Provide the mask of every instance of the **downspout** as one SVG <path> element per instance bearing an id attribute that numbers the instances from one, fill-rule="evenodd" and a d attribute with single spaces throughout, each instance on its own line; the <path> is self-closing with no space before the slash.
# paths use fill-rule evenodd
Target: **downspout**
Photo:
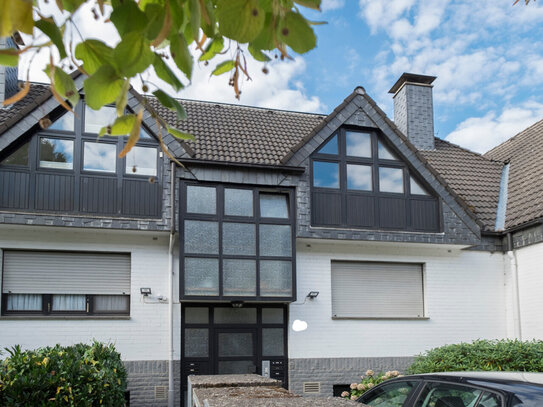
<path id="1" fill-rule="evenodd" d="M 173 298 L 174 294 L 173 289 L 174 259 L 173 253 L 175 240 L 175 172 L 176 168 L 175 163 L 171 160 L 170 167 L 170 216 L 171 222 L 169 240 L 169 251 L 168 255 L 169 267 L 168 271 L 169 275 L 168 284 L 169 297 L 168 305 L 169 321 L 168 325 L 169 329 L 169 353 L 168 390 L 168 407 L 174 407 L 174 399 L 175 395 L 174 384 L 174 337 Z"/>
<path id="2" fill-rule="evenodd" d="M 514 330 L 515 339 L 523 340 L 522 339 L 521 316 L 520 311 L 519 277 L 518 274 L 518 264 L 516 252 L 514 248 L 513 243 L 512 235 L 509 231 L 507 234 L 507 240 L 508 250 L 507 254 L 510 261 L 510 265 L 512 273 L 513 293 L 513 308 Z"/>

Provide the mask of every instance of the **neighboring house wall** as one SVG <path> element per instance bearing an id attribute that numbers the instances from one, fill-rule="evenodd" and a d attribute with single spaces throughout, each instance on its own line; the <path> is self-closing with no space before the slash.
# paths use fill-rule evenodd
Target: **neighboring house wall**
<path id="1" fill-rule="evenodd" d="M 72 230 L 56 228 L 40 228 L 0 225 L 0 254 L 3 249 L 90 251 L 106 251 L 131 253 L 131 266 L 130 317 L 108 318 L 76 317 L 72 319 L 46 316 L 38 317 L 0 317 L 0 348 L 9 347 L 18 344 L 27 349 L 58 344 L 67 345 L 83 342 L 87 343 L 94 339 L 107 342 L 113 342 L 126 364 L 129 374 L 129 388 L 132 398 L 131 405 L 144 406 L 165 405 L 166 399 L 159 402 L 154 399 L 154 385 L 167 386 L 168 380 L 168 303 L 154 304 L 145 304 L 140 292 L 140 287 L 151 287 L 153 295 L 145 301 L 153 301 L 157 295 L 168 296 L 168 238 L 166 234 L 116 231 Z M 175 359 L 179 360 L 180 329 L 175 328 Z M 179 327 L 180 308 L 177 303 L 174 307 L 176 326 Z M 175 373 L 179 373 L 179 367 L 176 362 Z"/>
<path id="2" fill-rule="evenodd" d="M 357 379 L 367 369 L 381 370 L 405 369 L 414 355 L 437 346 L 482 338 L 504 338 L 507 333 L 505 322 L 506 312 L 504 285 L 504 257 L 502 253 L 466 251 L 452 246 L 440 247 L 434 245 L 380 244 L 365 242 L 322 242 L 312 239 L 298 239 L 297 247 L 298 302 L 290 305 L 290 322 L 298 319 L 307 321 L 308 329 L 302 332 L 289 331 L 290 385 L 294 392 L 301 393 L 303 381 L 321 381 L 321 393 L 331 395 L 333 384 L 345 384 Z M 427 319 L 414 320 L 354 319 L 332 320 L 331 277 L 331 260 L 398 262 L 424 263 L 424 299 Z M 319 296 L 300 305 L 307 293 L 312 290 L 320 292 Z"/>
<path id="3" fill-rule="evenodd" d="M 543 256 L 543 243 L 539 243 L 522 248 L 516 251 L 517 264 L 518 268 L 520 307 L 521 319 L 521 336 L 523 340 L 543 339 L 543 297 L 541 294 L 543 289 L 542 268 L 541 264 Z"/>

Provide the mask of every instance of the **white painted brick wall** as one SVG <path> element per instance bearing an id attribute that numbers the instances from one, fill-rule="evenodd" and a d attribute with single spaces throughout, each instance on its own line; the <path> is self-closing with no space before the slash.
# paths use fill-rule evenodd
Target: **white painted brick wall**
<path id="1" fill-rule="evenodd" d="M 543 242 L 535 245 L 530 246 L 517 250 L 517 257 L 519 280 L 519 289 L 521 320 L 522 340 L 539 339 L 543 339 L 543 246 Z"/>
<path id="2" fill-rule="evenodd" d="M 131 252 L 131 311 L 130 320 L 56 320 L 47 318 L 36 320 L 0 320 L 0 348 L 19 344 L 25 348 L 32 348 L 59 343 L 64 345 L 82 342 L 88 342 L 94 338 L 101 341 L 113 341 L 125 360 L 168 360 L 168 304 L 144 304 L 139 291 L 141 287 L 151 287 L 154 294 L 168 296 L 168 235 L 150 232 L 138 233 L 118 231 L 82 230 L 75 231 L 63 229 L 22 227 L 11 229 L 6 225 L 0 225 L 0 248 L 102 251 Z M 176 358 L 179 359 L 179 324 L 175 331 Z M 179 305 L 174 305 L 174 313 L 180 315 Z"/>
<path id="3" fill-rule="evenodd" d="M 306 320 L 309 328 L 302 332 L 289 331 L 289 357 L 296 358 L 411 356 L 436 346 L 481 338 L 504 338 L 507 333 L 505 316 L 504 259 L 502 253 L 477 252 L 443 248 L 436 245 L 427 247 L 390 244 L 355 243 L 345 242 L 328 244 L 305 240 L 297 243 L 297 303 L 301 303 L 308 291 L 315 290 L 321 292 L 317 298 L 302 305 L 291 305 L 290 310 L 290 322 L 296 319 Z M 425 264 L 425 301 L 428 320 L 331 320 L 331 260 L 419 262 Z"/>

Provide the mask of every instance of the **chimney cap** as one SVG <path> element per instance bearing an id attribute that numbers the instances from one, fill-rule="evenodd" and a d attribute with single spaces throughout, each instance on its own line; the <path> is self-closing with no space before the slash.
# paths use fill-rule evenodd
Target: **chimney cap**
<path id="1" fill-rule="evenodd" d="M 407 82 L 426 85 L 431 85 L 437 77 L 418 74 L 408 73 L 403 73 L 401 76 L 392 87 L 388 92 L 394 94 L 399 90 L 403 84 Z"/>

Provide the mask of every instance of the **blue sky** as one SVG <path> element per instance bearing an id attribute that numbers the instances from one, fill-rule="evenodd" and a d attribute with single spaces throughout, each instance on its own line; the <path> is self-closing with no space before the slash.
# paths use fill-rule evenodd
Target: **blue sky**
<path id="1" fill-rule="evenodd" d="M 537 2 L 512 6 L 513 0 L 323 0 L 322 13 L 303 10 L 310 19 L 328 21 L 327 25 L 315 26 L 318 40 L 316 49 L 291 61 L 275 60 L 268 65 L 269 73 L 264 75 L 261 63 L 249 62 L 249 70 L 253 80 L 243 83 L 241 101 L 237 102 L 227 76 L 210 77 L 212 66 L 196 65 L 191 85 L 179 93 L 178 97 L 310 112 L 329 113 L 360 84 L 389 116 L 393 118 L 392 97 L 387 92 L 403 71 L 437 76 L 434 86 L 435 132 L 437 136 L 479 152 L 484 152 L 539 120 L 543 119 L 543 40 L 543 3 Z M 90 11 L 83 9 L 79 14 L 80 30 L 102 38 L 113 45 L 119 40 L 93 20 Z M 42 81 L 47 80 L 38 69 L 32 69 L 32 79 Z M 143 76 L 155 82 L 157 77 L 151 72 Z M 138 89 L 141 84 L 133 83 Z"/>

